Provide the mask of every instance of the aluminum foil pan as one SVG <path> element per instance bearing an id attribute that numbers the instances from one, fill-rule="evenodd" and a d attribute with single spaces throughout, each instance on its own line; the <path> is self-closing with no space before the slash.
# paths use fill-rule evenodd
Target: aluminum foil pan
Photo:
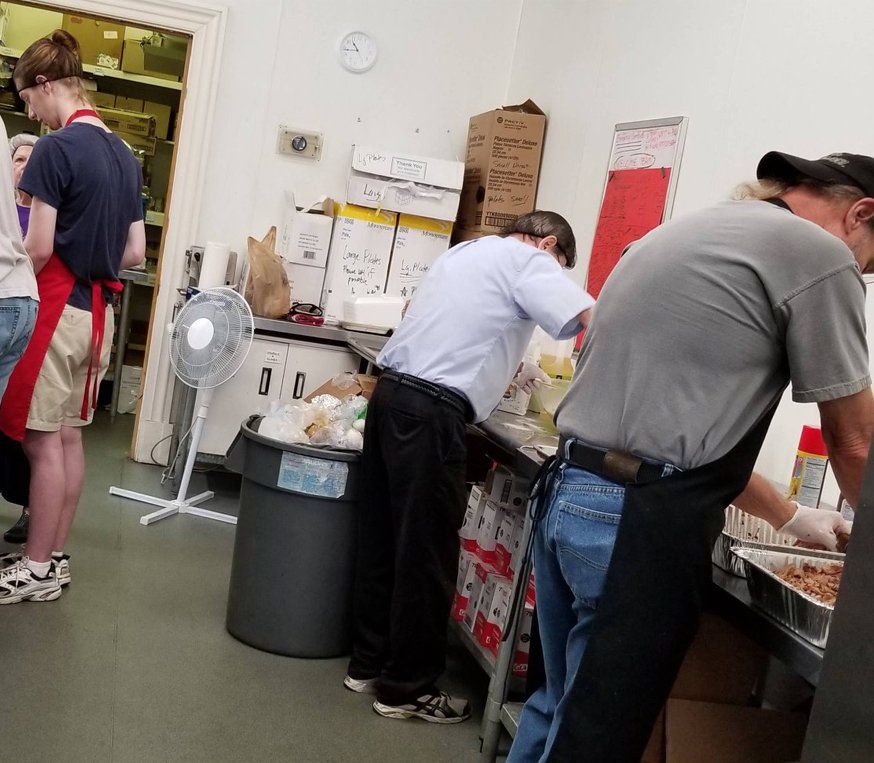
<path id="1" fill-rule="evenodd" d="M 805 553 L 737 548 L 732 550 L 742 561 L 745 569 L 749 591 L 754 604 L 794 632 L 817 647 L 824 648 L 827 642 L 833 608 L 790 586 L 777 576 L 773 572 L 789 564 L 799 565 L 805 563 L 844 563 L 840 560 L 809 555 Z"/>
<path id="2" fill-rule="evenodd" d="M 842 562 L 846 554 L 822 550 L 804 549 L 794 546 L 789 547 L 786 543 L 763 543 L 736 537 L 723 530 L 714 547 L 712 557 L 713 563 L 730 574 L 740 577 L 747 577 L 743 560 L 737 555 L 732 552 L 736 549 L 749 549 L 763 551 L 787 552 L 812 557 Z"/>

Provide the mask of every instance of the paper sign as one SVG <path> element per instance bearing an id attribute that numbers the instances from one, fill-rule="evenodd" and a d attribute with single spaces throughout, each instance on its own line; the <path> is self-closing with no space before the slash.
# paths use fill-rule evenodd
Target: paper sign
<path id="1" fill-rule="evenodd" d="M 627 246 L 642 237 L 661 223 L 666 201 L 671 168 L 617 170 L 609 173 L 595 234 L 589 266 L 586 289 L 596 299 L 607 278 Z"/>
<path id="2" fill-rule="evenodd" d="M 305 456 L 289 452 L 283 452 L 277 483 L 278 487 L 300 493 L 327 498 L 339 498 L 345 493 L 348 476 L 348 463 L 339 461 L 333 461 Z"/>

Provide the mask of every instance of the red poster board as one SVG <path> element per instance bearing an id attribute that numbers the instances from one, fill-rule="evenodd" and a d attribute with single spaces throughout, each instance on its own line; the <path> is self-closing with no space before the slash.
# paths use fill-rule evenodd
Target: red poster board
<path id="1" fill-rule="evenodd" d="M 670 168 L 612 170 L 609 172 L 594 238 L 589 264 L 586 289 L 596 299 L 604 283 L 626 247 L 643 236 L 661 223 L 666 203 L 671 172 Z"/>

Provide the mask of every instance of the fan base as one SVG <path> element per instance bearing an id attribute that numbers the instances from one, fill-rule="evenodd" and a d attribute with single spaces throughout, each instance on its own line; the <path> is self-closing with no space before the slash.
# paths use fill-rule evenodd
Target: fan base
<path id="1" fill-rule="evenodd" d="M 148 525 L 176 514 L 190 514 L 235 525 L 238 519 L 234 516 L 199 508 L 196 506 L 214 497 L 213 491 L 206 491 L 183 501 L 177 500 L 170 500 L 113 486 L 109 489 L 110 494 L 161 507 L 158 511 L 142 516 L 139 521 L 143 525 Z"/>

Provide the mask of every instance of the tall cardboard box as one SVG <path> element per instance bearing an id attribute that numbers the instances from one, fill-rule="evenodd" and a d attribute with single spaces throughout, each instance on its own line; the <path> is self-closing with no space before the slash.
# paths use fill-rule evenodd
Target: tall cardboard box
<path id="1" fill-rule="evenodd" d="M 162 140 L 168 139 L 169 135 L 170 125 L 172 110 L 170 106 L 149 101 L 144 101 L 142 112 L 155 117 L 156 125 L 155 137 Z"/>
<path id="2" fill-rule="evenodd" d="M 472 117 L 469 126 L 464 178 L 459 211 L 459 226 L 470 231 L 497 232 L 520 216 L 534 210 L 547 116 L 530 99 L 523 104 L 501 108 Z"/>
<path id="3" fill-rule="evenodd" d="M 329 251 L 325 285 L 324 315 L 327 322 L 335 324 L 344 319 L 344 304 L 346 300 L 358 296 L 383 294 L 395 232 L 397 214 L 348 204 L 338 204 L 335 209 L 334 224 Z"/>
<path id="4" fill-rule="evenodd" d="M 121 24 L 69 14 L 64 14 L 61 28 L 75 37 L 79 44 L 83 63 L 102 66 L 108 68 L 119 69 L 122 55 L 125 33 L 125 26 Z"/>
<path id="5" fill-rule="evenodd" d="M 439 256 L 449 248 L 453 224 L 450 222 L 400 213 L 392 254 L 385 291 L 387 295 L 398 296 L 410 299 Z"/>

